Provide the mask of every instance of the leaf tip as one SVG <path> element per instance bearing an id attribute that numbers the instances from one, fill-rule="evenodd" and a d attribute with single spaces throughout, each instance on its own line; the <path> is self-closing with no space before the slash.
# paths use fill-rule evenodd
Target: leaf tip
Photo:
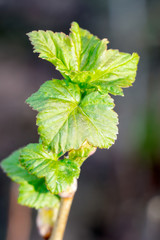
<path id="1" fill-rule="evenodd" d="M 71 27 L 79 27 L 79 24 L 75 21 L 74 20 L 71 24 Z"/>

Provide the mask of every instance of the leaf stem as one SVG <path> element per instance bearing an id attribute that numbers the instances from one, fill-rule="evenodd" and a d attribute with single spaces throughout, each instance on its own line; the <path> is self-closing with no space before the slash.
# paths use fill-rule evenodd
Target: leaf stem
<path id="1" fill-rule="evenodd" d="M 66 192 L 61 194 L 61 202 L 59 211 L 57 219 L 53 229 L 53 231 L 49 240 L 63 240 L 63 238 L 67 222 L 70 210 L 74 197 L 75 193 L 77 189 L 77 179 L 75 183 L 74 181 L 74 188 L 72 185 L 72 193 L 70 190 Z M 75 186 L 76 184 L 76 188 Z"/>

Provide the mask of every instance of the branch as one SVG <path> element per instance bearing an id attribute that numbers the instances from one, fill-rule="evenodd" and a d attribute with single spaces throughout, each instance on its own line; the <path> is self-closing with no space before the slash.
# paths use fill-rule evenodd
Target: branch
<path id="1" fill-rule="evenodd" d="M 66 191 L 60 194 L 61 199 L 61 203 L 57 219 L 54 227 L 53 230 L 52 234 L 49 240 L 63 240 L 63 238 L 67 222 L 71 206 L 75 193 L 77 189 L 77 181 L 76 178 L 72 186 Z"/>

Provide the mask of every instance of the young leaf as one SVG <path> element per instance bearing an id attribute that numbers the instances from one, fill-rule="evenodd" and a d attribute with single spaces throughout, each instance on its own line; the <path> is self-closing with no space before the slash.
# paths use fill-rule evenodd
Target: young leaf
<path id="1" fill-rule="evenodd" d="M 78 71 L 87 71 L 98 68 L 101 61 L 101 58 L 106 50 L 107 46 L 108 42 L 109 43 L 107 39 L 100 40 L 97 36 L 92 35 L 90 32 L 79 27 L 79 25 L 75 22 L 74 21 L 71 25 L 71 32 L 69 36 L 73 45 L 74 50 L 76 58 L 75 61 L 76 61 L 78 66 Z M 73 72 L 77 70 L 76 69 L 72 69 Z M 71 73 L 72 72 L 68 73 L 71 74 Z"/>
<path id="2" fill-rule="evenodd" d="M 70 77 L 72 82 L 78 83 L 81 87 L 82 88 L 87 88 L 85 89 L 94 88 L 99 91 L 103 93 L 104 93 L 108 92 L 114 95 L 122 95 L 123 97 L 123 92 L 122 88 L 126 88 L 127 87 L 132 86 L 132 84 L 135 80 L 137 68 L 137 63 L 138 65 L 139 58 L 138 54 L 134 53 L 131 55 L 127 53 L 121 53 L 117 50 L 109 50 L 104 54 L 102 62 L 97 69 L 88 71 L 71 72 Z"/>
<path id="3" fill-rule="evenodd" d="M 20 184 L 19 192 L 19 196 L 18 200 L 20 204 L 35 208 L 50 207 L 54 207 L 59 201 L 59 197 L 50 193 L 47 189 L 45 185 L 45 181 L 44 178 L 40 179 L 35 176 L 28 173 L 27 170 L 20 166 L 19 159 L 20 154 L 22 150 L 21 148 L 13 153 L 7 158 L 2 161 L 1 166 L 3 169 L 12 180 L 19 184 Z"/>
<path id="4" fill-rule="evenodd" d="M 73 160 L 74 161 L 80 166 L 81 166 L 86 159 L 96 151 L 96 148 L 90 145 L 87 142 L 83 144 L 78 150 L 74 150 L 74 149 L 70 151 L 68 155 L 69 159 Z"/>
<path id="5" fill-rule="evenodd" d="M 33 182 L 30 184 L 26 182 L 22 183 L 19 188 L 19 192 L 18 203 L 19 203 L 26 206 L 33 207 L 37 209 L 46 207 L 49 208 L 51 207 L 52 208 L 58 207 L 60 202 L 60 198 L 56 195 L 51 194 L 46 188 L 45 184 L 44 183 L 44 179 L 38 179 L 37 177 L 37 181 Z"/>
<path id="6" fill-rule="evenodd" d="M 113 144 L 117 134 L 118 130 L 117 128 L 118 120 L 117 114 L 112 110 L 114 106 L 113 99 L 108 95 L 103 95 L 98 92 L 93 92 L 87 95 L 82 98 L 78 86 L 74 84 L 70 83 L 67 87 L 64 82 L 59 80 L 52 80 L 43 84 L 39 90 L 39 91 L 32 95 L 27 101 L 34 109 L 39 111 L 37 118 L 37 125 L 39 126 L 38 130 L 42 140 L 43 140 L 46 145 L 51 145 L 53 151 L 57 153 L 61 151 L 65 152 L 72 149 L 78 149 L 86 140 L 91 145 L 102 148 L 109 148 Z"/>
<path id="7" fill-rule="evenodd" d="M 38 180 L 36 179 L 38 178 L 30 174 L 20 165 L 19 160 L 20 154 L 22 150 L 22 148 L 18 150 L 13 152 L 11 155 L 2 161 L 1 166 L 4 171 L 11 179 L 17 183 L 22 184 L 20 183 L 26 182 L 30 182 Z"/>
<path id="8" fill-rule="evenodd" d="M 61 160 L 57 160 L 54 156 L 52 158 L 52 153 L 47 151 L 42 144 L 30 144 L 24 148 L 23 149 L 20 156 L 20 163 L 26 168 L 28 172 L 37 176 L 38 178 L 45 177 L 46 181 L 47 188 L 53 193 L 57 194 L 63 191 L 67 188 L 67 186 L 72 184 L 74 179 L 79 177 L 79 173 L 80 171 L 78 165 L 74 162 L 68 159 Z"/>
<path id="9" fill-rule="evenodd" d="M 122 87 L 127 87 L 131 86 L 135 79 L 139 58 L 138 54 L 134 53 L 132 55 L 127 53 L 121 53 L 117 50 L 107 50 L 107 46 L 108 40 L 106 39 L 101 40 L 91 34 L 87 31 L 80 28 L 76 22 L 72 23 L 71 32 L 70 36 L 73 42 L 75 47 L 75 51 L 78 57 L 77 58 L 80 63 L 79 71 L 71 71 L 69 75 L 73 82 L 79 83 L 86 88 L 94 87 L 98 90 L 104 92 L 109 92 L 115 95 L 123 95 Z"/>
<path id="10" fill-rule="evenodd" d="M 80 88 L 75 84 L 70 83 L 66 84 L 64 81 L 55 79 L 45 82 L 36 93 L 32 94 L 26 101 L 34 110 L 40 111 L 44 110 L 49 111 L 49 109 L 53 107 L 57 112 L 62 111 L 64 107 L 66 110 L 66 114 L 67 116 L 69 110 L 73 110 L 79 103 L 81 99 L 81 95 Z M 64 119 L 60 118 L 56 120 L 58 120 L 60 124 L 62 120 Z M 46 133 L 49 134 L 49 133 L 50 132 Z"/>
<path id="11" fill-rule="evenodd" d="M 39 53 L 39 57 L 48 61 L 52 63 L 57 69 L 58 70 L 63 73 L 70 72 L 72 68 L 73 69 L 77 69 L 78 70 L 76 67 L 76 63 L 74 60 L 74 54 L 72 46 L 71 40 L 68 36 L 63 33 L 55 33 L 51 31 L 44 31 L 41 30 L 37 31 L 33 31 L 27 34 L 28 35 L 31 42 L 34 47 L 34 51 L 35 53 Z"/>
<path id="12" fill-rule="evenodd" d="M 71 32 L 68 36 L 62 33 L 54 33 L 50 31 L 34 31 L 28 34 L 32 43 L 34 47 L 34 52 L 40 53 L 40 57 L 49 61 L 53 63 L 56 67 L 66 78 L 69 77 L 70 81 L 78 83 L 81 88 L 93 88 L 104 93 L 108 92 L 115 95 L 123 95 L 123 88 L 131 86 L 135 79 L 139 58 L 138 54 L 134 53 L 132 55 L 127 53 L 122 53 L 117 50 L 107 50 L 107 46 L 108 40 L 106 39 L 101 40 L 97 37 L 93 35 L 88 31 L 81 28 L 79 26 L 76 22 L 73 22 L 71 28 Z"/>
<path id="13" fill-rule="evenodd" d="M 75 80 L 75 82 L 86 82 L 89 84 L 96 86 L 102 85 L 107 89 L 108 81 L 112 87 L 112 84 L 121 87 L 125 87 L 130 86 L 133 81 L 134 81 L 137 68 L 137 65 L 139 58 L 138 54 L 133 53 L 133 55 L 126 53 L 121 53 L 117 50 L 111 50 L 113 49 L 107 50 L 106 46 L 109 40 L 105 39 L 101 40 L 91 34 L 87 31 L 80 28 L 76 22 L 72 23 L 71 32 L 70 36 L 74 44 L 78 50 L 79 61 L 81 62 L 79 72 L 73 71 L 71 73 L 71 80 Z"/>

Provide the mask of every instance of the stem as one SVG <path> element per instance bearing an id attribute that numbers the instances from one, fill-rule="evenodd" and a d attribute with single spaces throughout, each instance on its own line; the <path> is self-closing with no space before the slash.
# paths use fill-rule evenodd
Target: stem
<path id="1" fill-rule="evenodd" d="M 70 210 L 73 199 L 73 197 L 69 197 L 71 198 L 62 198 L 61 200 L 61 204 L 59 212 L 56 223 L 53 230 L 52 234 L 50 238 L 50 240 L 62 240 L 63 238 L 64 233 L 66 226 L 68 218 L 68 217 Z"/>
<path id="2" fill-rule="evenodd" d="M 77 180 L 73 185 L 69 190 L 70 191 L 65 192 L 61 194 L 61 203 L 57 219 L 53 229 L 53 231 L 49 240 L 63 240 L 63 238 L 67 222 L 70 210 L 74 197 L 75 193 L 77 189 Z"/>

